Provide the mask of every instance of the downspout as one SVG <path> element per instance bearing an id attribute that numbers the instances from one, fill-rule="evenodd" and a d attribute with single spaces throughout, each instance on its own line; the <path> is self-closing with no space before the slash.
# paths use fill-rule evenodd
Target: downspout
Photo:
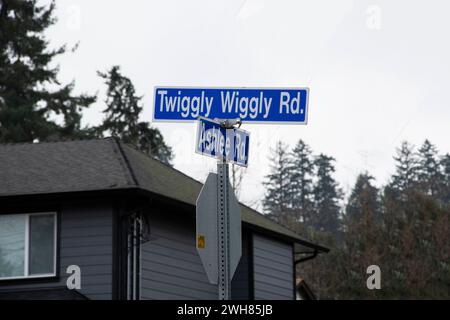
<path id="1" fill-rule="evenodd" d="M 142 220 L 139 214 L 134 213 L 129 216 L 129 225 L 127 239 L 127 269 L 128 273 L 127 298 L 129 300 L 139 300 L 140 298 L 140 247 L 142 235 Z"/>
<path id="2" fill-rule="evenodd" d="M 141 265 L 141 258 L 140 260 L 141 254 L 141 248 L 142 226 L 142 220 L 140 216 L 136 219 L 136 225 L 137 229 L 136 234 L 135 258 L 135 264 L 136 262 L 135 269 L 135 300 L 140 300 L 140 295 Z"/>
<path id="3" fill-rule="evenodd" d="M 296 281 L 297 279 L 297 265 L 306 261 L 314 259 L 319 253 L 319 251 L 316 247 L 314 250 L 315 251 L 302 252 L 298 252 L 293 254 L 294 258 L 294 300 L 296 299 L 297 291 L 297 285 Z M 295 260 L 295 254 L 309 254 L 311 255 Z"/>
<path id="4" fill-rule="evenodd" d="M 131 294 L 131 290 L 132 282 L 130 281 L 131 269 L 132 271 L 131 265 L 131 261 L 132 261 L 131 257 L 131 253 L 130 248 L 132 247 L 131 244 L 130 227 L 128 227 L 127 234 L 127 247 L 126 245 L 127 251 L 127 300 L 130 300 Z"/>

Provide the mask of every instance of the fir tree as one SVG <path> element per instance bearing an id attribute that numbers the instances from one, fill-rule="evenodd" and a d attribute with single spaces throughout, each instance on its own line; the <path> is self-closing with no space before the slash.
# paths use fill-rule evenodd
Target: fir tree
<path id="1" fill-rule="evenodd" d="M 142 97 L 136 95 L 134 86 L 130 79 L 121 74 L 119 66 L 113 66 L 107 73 L 98 72 L 98 75 L 103 78 L 107 86 L 106 99 L 105 101 L 106 107 L 103 112 L 105 115 L 102 125 L 98 128 L 102 132 L 106 132 L 111 135 L 118 137 L 126 143 L 130 143 L 135 142 L 138 132 L 138 128 L 139 116 L 142 110 L 141 101 Z"/>
<path id="2" fill-rule="evenodd" d="M 396 161 L 396 173 L 392 177 L 391 182 L 389 187 L 395 192 L 400 193 L 411 189 L 417 186 L 417 169 L 418 169 L 416 156 L 414 152 L 414 147 L 407 142 L 405 140 L 401 145 L 401 147 L 397 149 L 397 156 L 394 156 L 394 160 Z"/>
<path id="3" fill-rule="evenodd" d="M 430 141 L 426 139 L 423 144 L 419 150 L 418 155 L 419 156 L 418 163 L 418 185 L 424 193 L 435 197 L 442 193 L 443 185 L 443 176 L 440 169 L 440 163 L 438 153 L 436 148 Z"/>
<path id="4" fill-rule="evenodd" d="M 291 185 L 292 195 L 292 204 L 297 220 L 307 225 L 311 219 L 312 203 L 312 177 L 314 169 L 313 165 L 312 152 L 309 146 L 300 139 L 292 151 L 292 164 L 291 173 L 292 181 Z"/>
<path id="5" fill-rule="evenodd" d="M 380 217 L 381 212 L 379 196 L 379 190 L 371 183 L 374 179 L 368 172 L 358 175 L 357 179 L 350 196 L 346 208 L 346 216 L 351 219 L 356 220 L 360 219 L 363 215 L 365 211 L 369 211 L 377 221 Z"/>
<path id="6" fill-rule="evenodd" d="M 445 203 L 450 204 L 450 154 L 446 154 L 442 157 L 441 162 L 443 180 L 442 201 Z"/>
<path id="7" fill-rule="evenodd" d="M 104 79 L 107 89 L 105 102 L 106 106 L 104 111 L 105 117 L 102 124 L 96 129 L 97 135 L 101 136 L 110 135 L 118 137 L 126 143 L 133 144 L 140 150 L 166 163 L 170 163 L 172 156 L 171 148 L 165 143 L 162 135 L 158 129 L 150 127 L 149 122 L 139 122 L 139 117 L 142 111 L 141 101 L 142 97 L 136 95 L 134 85 L 130 79 L 122 75 L 118 66 L 113 66 L 107 73 L 98 72 L 99 76 Z"/>
<path id="8" fill-rule="evenodd" d="M 49 49 L 49 43 L 45 37 L 46 30 L 57 21 L 53 16 L 55 6 L 54 2 L 47 6 L 37 4 L 36 0 L 1 0 L 0 17 L 0 142 L 27 142 L 66 138 L 76 138 L 85 136 L 87 132 L 80 124 L 82 109 L 89 106 L 95 101 L 94 97 L 87 95 L 76 95 L 72 93 L 74 87 L 73 83 L 62 85 L 58 82 L 57 76 L 59 68 L 51 66 L 51 62 L 58 56 L 66 52 L 66 46 L 54 49 Z M 59 117 L 59 121 L 54 120 Z"/>
<path id="9" fill-rule="evenodd" d="M 334 158 L 321 154 L 315 158 L 314 164 L 316 169 L 316 181 L 313 188 L 314 207 L 315 211 L 312 220 L 312 225 L 316 230 L 329 232 L 336 235 L 340 232 L 340 211 L 339 202 L 341 198 L 341 191 L 332 175 L 334 174 L 335 170 L 333 163 Z"/>
<path id="10" fill-rule="evenodd" d="M 263 203 L 264 211 L 272 218 L 278 221 L 282 221 L 290 215 L 291 211 L 292 194 L 291 187 L 291 164 L 290 155 L 285 144 L 280 141 L 278 141 L 270 159 L 270 174 L 267 175 L 264 184 L 266 187 L 266 194 Z"/>

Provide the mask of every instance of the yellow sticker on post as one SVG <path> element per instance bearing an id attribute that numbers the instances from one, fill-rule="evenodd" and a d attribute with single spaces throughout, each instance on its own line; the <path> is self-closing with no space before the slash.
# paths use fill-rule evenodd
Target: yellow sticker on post
<path id="1" fill-rule="evenodd" d="M 197 248 L 202 249 L 206 248 L 205 247 L 205 236 L 203 235 L 198 235 L 197 238 Z"/>

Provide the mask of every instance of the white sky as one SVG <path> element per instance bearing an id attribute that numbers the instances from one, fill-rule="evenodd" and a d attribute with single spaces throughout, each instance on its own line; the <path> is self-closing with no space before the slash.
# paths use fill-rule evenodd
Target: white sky
<path id="1" fill-rule="evenodd" d="M 378 185 L 384 184 L 394 169 L 393 154 L 404 138 L 418 146 L 428 137 L 442 152 L 450 152 L 450 63 L 449 20 L 450 2 L 443 0 L 422 1 L 336 0 L 295 1 L 239 0 L 216 1 L 212 0 L 168 1 L 59 0 L 57 4 L 58 23 L 47 33 L 53 45 L 81 43 L 75 54 L 68 53 L 58 59 L 61 69 L 60 78 L 64 83 L 75 79 L 77 92 L 99 93 L 99 103 L 84 115 L 87 123 L 97 124 L 102 116 L 104 86 L 96 74 L 97 69 L 104 71 L 115 64 L 120 65 L 124 74 L 134 82 L 138 93 L 144 95 L 144 120 L 150 121 L 154 86 L 310 87 L 308 126 L 244 124 L 243 128 L 251 132 L 249 167 L 244 178 L 241 200 L 247 203 L 257 203 L 264 195 L 263 177 L 268 171 L 269 149 L 279 138 L 292 146 L 301 137 L 317 152 L 322 152 L 336 157 L 336 177 L 347 194 L 353 184 L 357 174 L 367 169 L 376 177 Z M 156 124 L 175 153 L 174 167 L 203 182 L 208 172 L 215 169 L 215 160 L 194 154 L 195 124 Z"/>

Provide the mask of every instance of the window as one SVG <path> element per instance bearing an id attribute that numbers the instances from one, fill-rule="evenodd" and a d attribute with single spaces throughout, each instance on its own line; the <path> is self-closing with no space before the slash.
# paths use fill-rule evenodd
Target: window
<path id="1" fill-rule="evenodd" d="M 11 279 L 30 278 L 56 276 L 56 213 L 35 213 L 28 214 L 0 215 L 0 280 Z"/>

